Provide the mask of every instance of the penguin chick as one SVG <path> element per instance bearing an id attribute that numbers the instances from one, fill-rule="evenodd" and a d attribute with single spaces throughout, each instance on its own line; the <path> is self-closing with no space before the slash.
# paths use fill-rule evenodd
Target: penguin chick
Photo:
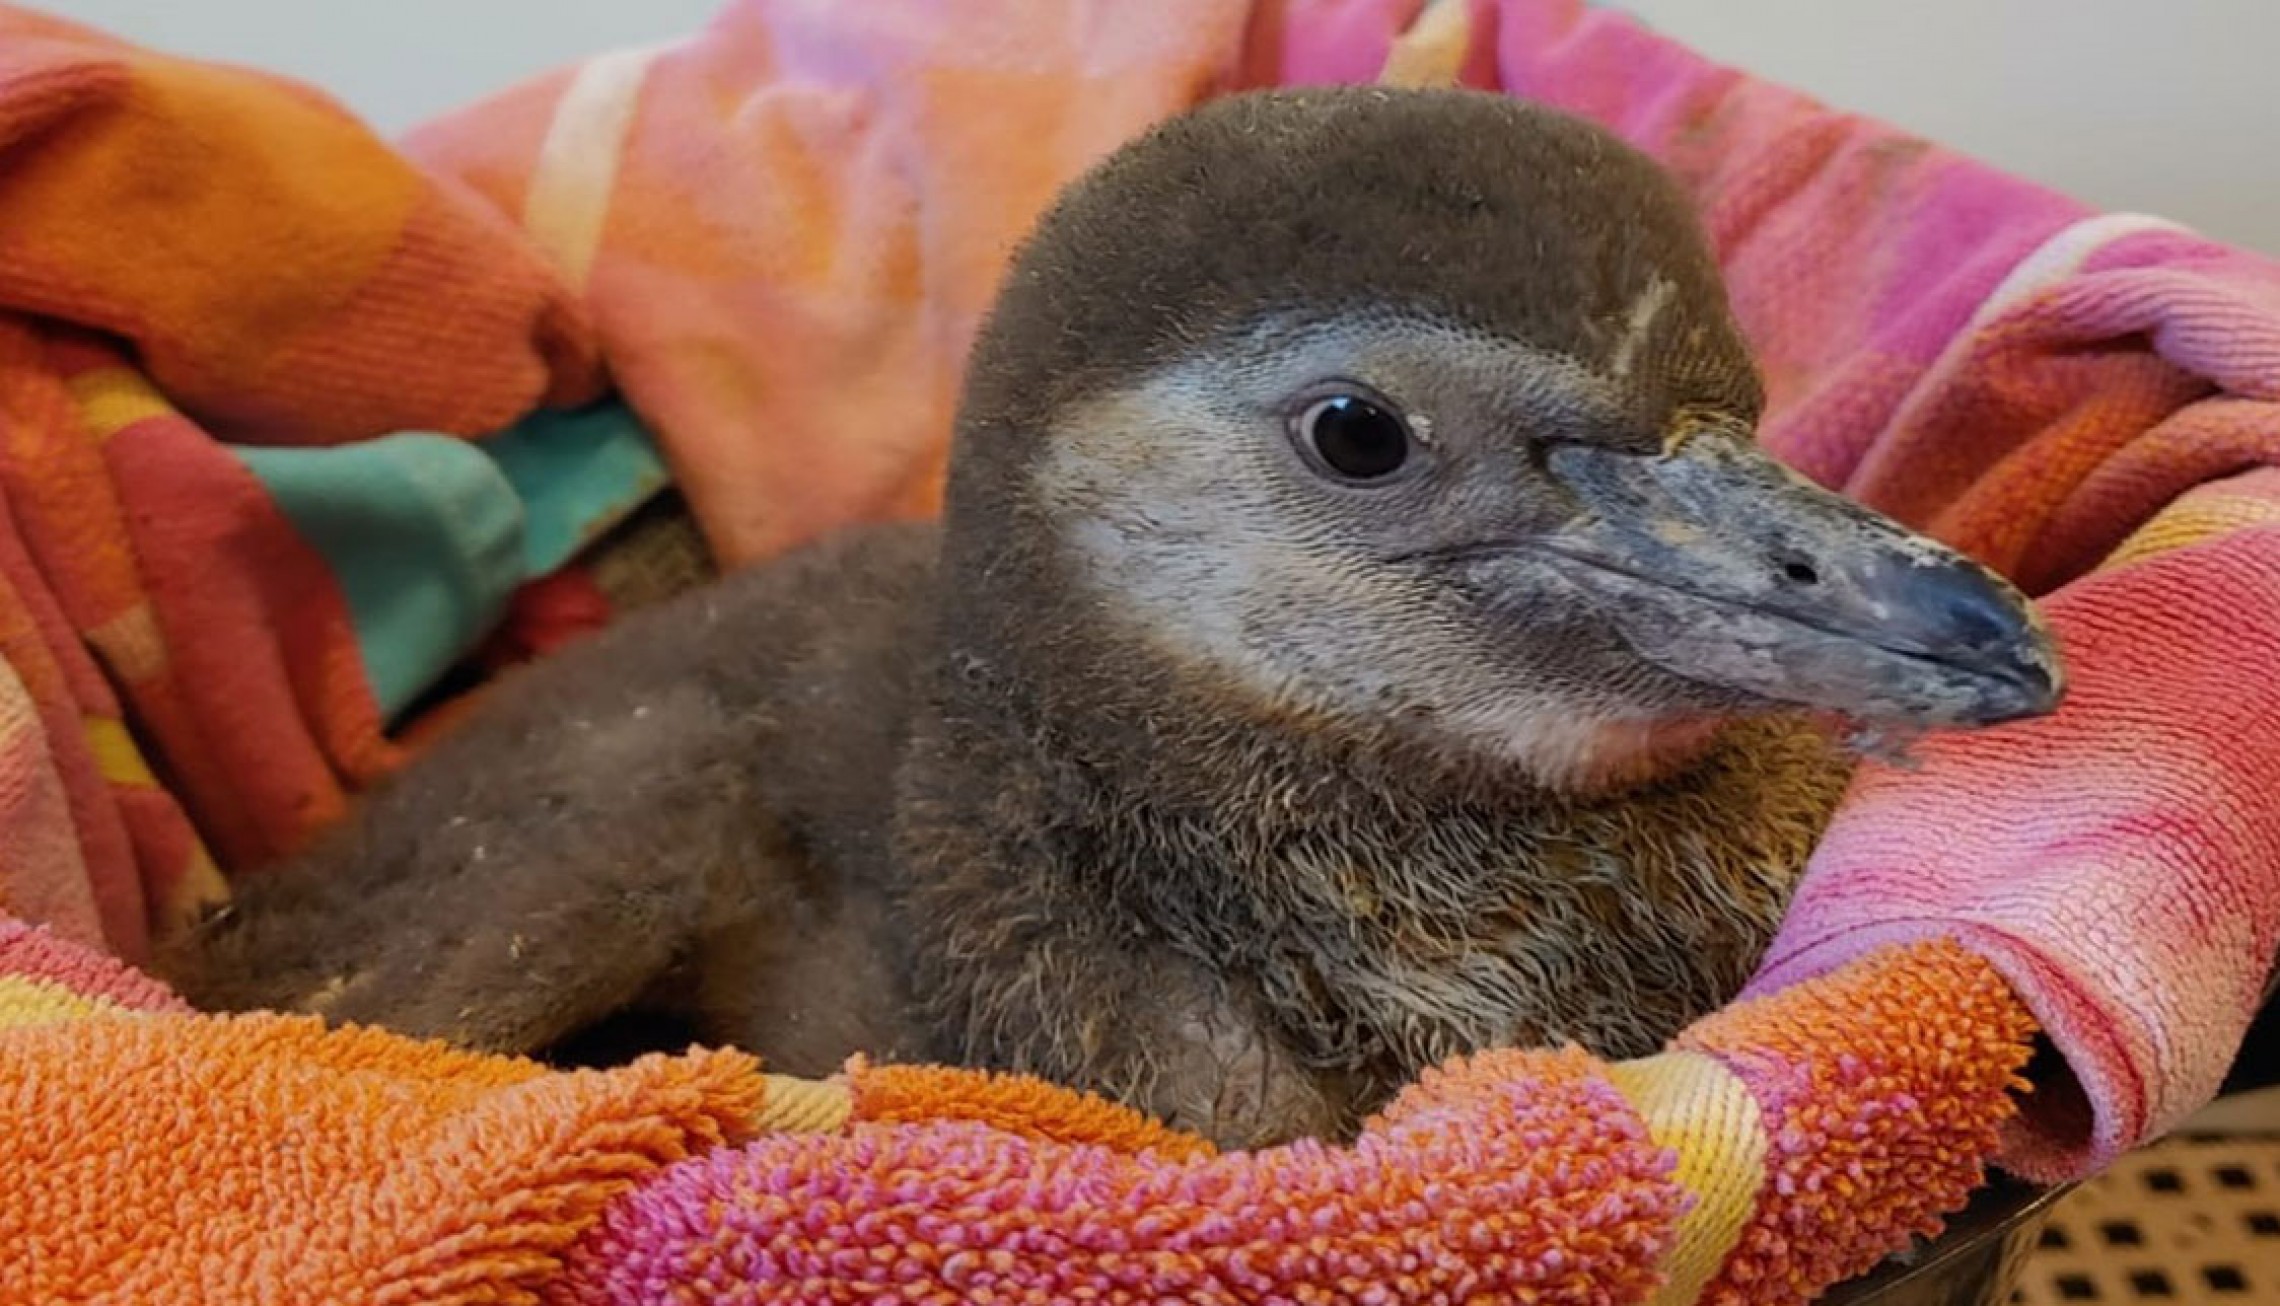
<path id="1" fill-rule="evenodd" d="M 971 357 L 942 524 L 861 527 L 650 610 L 501 684 L 487 703 L 302 859 L 244 879 L 235 906 L 171 947 L 160 967 L 202 1006 L 298 1008 L 509 1052 L 536 1052 L 628 1006 L 667 1009 L 795 1074 L 828 1074 L 851 1053 L 1019 1070 L 1102 1092 L 1230 1146 L 1344 1133 L 1432 1061 L 1493 1045 L 1573 1040 L 1609 1057 L 1642 1054 L 1737 990 L 1766 944 L 1850 766 L 1820 716 L 1902 731 L 1980 726 L 2051 711 L 2063 692 L 2053 644 L 2024 598 L 1976 563 L 1789 473 L 1751 443 L 1762 393 L 1705 241 L 1675 184 L 1649 159 L 1583 121 L 1485 92 L 1346 88 L 1234 95 L 1158 126 L 1069 187 L 1016 256 Z"/>

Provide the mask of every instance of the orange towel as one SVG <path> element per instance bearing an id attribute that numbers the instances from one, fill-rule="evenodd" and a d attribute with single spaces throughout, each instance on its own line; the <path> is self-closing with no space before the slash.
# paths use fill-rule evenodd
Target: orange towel
<path id="1" fill-rule="evenodd" d="M 726 1051 L 657 1056 L 608 1072 L 553 1073 L 527 1061 L 475 1056 L 370 1030 L 325 1030 L 314 1017 L 204 1017 L 183 1013 L 169 995 L 41 932 L 0 919 L 0 1253 L 0 1302 L 394 1303 L 531 1302 L 611 1199 L 673 1162 L 751 1136 L 764 1091 L 751 1058 Z"/>
<path id="2" fill-rule="evenodd" d="M 539 403 L 570 403 L 599 394 L 593 339 L 550 269 L 502 216 L 457 185 L 422 174 L 333 102 L 299 84 L 245 70 L 166 57 L 38 13 L 0 6 L 0 282 L 0 307 L 81 325 L 130 341 L 139 367 L 183 410 L 225 438 L 323 444 L 413 428 L 475 436 L 509 425 Z"/>

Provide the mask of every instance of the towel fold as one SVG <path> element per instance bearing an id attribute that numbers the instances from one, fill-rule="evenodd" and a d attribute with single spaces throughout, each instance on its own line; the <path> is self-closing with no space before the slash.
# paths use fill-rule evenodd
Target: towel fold
<path id="1" fill-rule="evenodd" d="M 748 1137 L 764 1096 L 752 1059 L 729 1051 L 653 1057 L 607 1072 L 557 1073 L 525 1061 L 477 1056 L 369 1030 L 327 1030 L 313 1017 L 200 1017 L 131 972 L 44 932 L 0 921 L 0 1250 L 0 1301 L 57 1302 L 532 1302 L 612 1198 L 677 1160 Z"/>
<path id="2" fill-rule="evenodd" d="M 620 1197 L 572 1252 L 549 1300 L 622 1306 L 845 1301 L 891 1294 L 904 1301 L 1414 1302 L 1512 1299 L 1596 1306 L 1652 1301 L 1795 1306 L 1925 1233 L 1977 1183 L 2026 1053 L 2027 1018 L 1988 965 L 1956 945 L 1925 944 L 1864 959 L 1826 982 L 1742 1005 L 1696 1027 L 1676 1053 L 1610 1068 L 1576 1052 L 1502 1050 L 1449 1062 L 1408 1088 L 1346 1148 L 1312 1143 L 1224 1155 L 1102 1103 L 1025 1079 L 960 1071 L 851 1067 L 852 1119 L 833 1133 L 773 1136 L 677 1165 Z"/>
<path id="3" fill-rule="evenodd" d="M 2280 926 L 2280 840 L 2271 800 L 2280 790 L 2280 687 L 2248 668 L 2280 654 L 2280 528 L 2265 526 L 2161 553 L 2071 585 L 2050 603 L 2074 671 L 2073 709 L 2034 727 L 1926 742 L 1913 773 L 1876 768 L 1863 775 L 1823 842 L 1756 988 L 1796 983 L 1882 944 L 1931 936 L 1957 937 L 1997 963 L 2016 984 L 2063 1055 L 2075 1081 L 2047 1081 L 2006 1150 L 2006 1164 L 2028 1177 L 2055 1180 L 2086 1175 L 2202 1106 L 2216 1093 L 2263 993 Z M 2180 511 L 2198 511 L 2209 498 L 2252 494 L 2267 522 L 2280 521 L 2280 472 L 2263 471 L 2195 496 Z"/>
<path id="4" fill-rule="evenodd" d="M 186 415 L 229 439 L 317 445 L 418 428 L 475 436 L 509 425 L 541 403 L 576 404 L 601 393 L 590 328 L 545 263 L 499 214 L 457 186 L 417 171 L 343 109 L 308 87 L 241 69 L 168 57 L 43 14 L 0 8 L 0 146 L 9 164 L 0 193 L 0 307 L 112 335 L 132 346 L 135 363 Z"/>

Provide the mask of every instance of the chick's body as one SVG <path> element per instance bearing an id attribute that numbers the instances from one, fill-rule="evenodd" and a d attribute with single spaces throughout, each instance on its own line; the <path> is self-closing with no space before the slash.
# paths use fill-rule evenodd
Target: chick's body
<path id="1" fill-rule="evenodd" d="M 1145 776 L 1098 757 L 1031 747 L 1010 721 L 924 712 L 902 777 L 901 848 L 921 1003 L 951 1040 L 937 1054 L 968 1063 L 1022 1068 L 1090 1086 L 1235 1144 L 1346 1130 L 1422 1069 L 1460 1051 L 1571 1040 L 1609 1057 L 1643 1054 L 1738 990 L 1772 933 L 1850 767 L 1825 736 L 1792 720 L 1743 723 L 1682 771 L 1648 788 L 1586 797 L 1559 795 L 1509 771 L 1457 769 L 1391 741 L 1344 741 L 1297 722 L 1266 722 L 1201 687 L 1158 686 Z"/>
<path id="2" fill-rule="evenodd" d="M 663 1007 L 795 1074 L 827 1074 L 851 1053 L 1025 1070 L 1109 1094 L 1230 1145 L 1343 1132 L 1432 1061 L 1489 1045 L 1574 1040 L 1606 1055 L 1639 1055 L 1732 994 L 1753 966 L 1844 783 L 1849 761 L 1799 710 L 1828 708 L 1911 725 L 1979 724 L 2047 709 L 2057 669 L 2022 600 L 1972 563 L 1786 474 L 1747 442 L 1759 392 L 1707 250 L 1669 179 L 1600 130 L 1492 95 L 1353 90 L 1237 96 L 1160 128 L 1071 188 L 1015 262 L 971 365 L 943 524 L 861 527 L 648 611 L 501 684 L 487 703 L 304 858 L 245 878 L 235 906 L 170 949 L 161 966 L 205 1006 L 302 1008 L 496 1049 L 537 1052 L 627 1007 Z"/>

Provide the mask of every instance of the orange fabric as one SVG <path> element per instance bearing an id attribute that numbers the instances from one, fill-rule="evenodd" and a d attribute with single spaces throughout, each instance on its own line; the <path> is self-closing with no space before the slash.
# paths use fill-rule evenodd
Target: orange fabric
<path id="1" fill-rule="evenodd" d="M 140 365 L 179 406 L 233 438 L 318 444 L 413 428 L 476 436 L 509 424 L 539 403 L 581 401 L 601 393 L 595 345 L 567 295 L 500 214 L 416 170 L 329 99 L 274 77 L 158 55 L 44 16 L 0 8 L 0 306 L 92 327 L 132 342 Z"/>
<path id="2" fill-rule="evenodd" d="M 958 1120 L 1039 1142 L 1097 1145 L 1125 1153 L 1151 1152 L 1167 1160 L 1209 1156 L 1215 1149 L 1199 1136 L 1174 1130 L 1146 1116 L 1091 1094 L 1081 1094 L 1032 1077 L 994 1074 L 942 1066 L 872 1066 L 858 1061 L 848 1071 L 854 1106 L 852 1122 L 881 1125 Z"/>
<path id="3" fill-rule="evenodd" d="M 102 1014 L 0 1030 L 0 1058 L 12 1091 L 0 1094 L 0 1248 L 0 1300 L 29 1303 L 74 1300 L 244 1302 L 528 1302 L 610 1200 L 673 1161 L 745 1137 L 762 1092 L 752 1059 L 725 1051 L 652 1058 L 609 1072 L 551 1073 L 530 1062 L 475 1056 L 367 1030 L 326 1030 L 315 1018 Z"/>

